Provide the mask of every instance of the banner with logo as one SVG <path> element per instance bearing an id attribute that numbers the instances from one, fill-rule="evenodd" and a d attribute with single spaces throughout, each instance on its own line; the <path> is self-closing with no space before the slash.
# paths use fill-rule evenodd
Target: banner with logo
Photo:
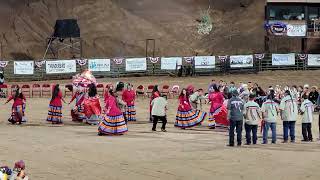
<path id="1" fill-rule="evenodd" d="M 308 66 L 320 66 L 320 54 L 308 54 Z"/>
<path id="2" fill-rule="evenodd" d="M 14 61 L 14 74 L 21 75 L 30 75 L 34 74 L 34 61 Z"/>
<path id="3" fill-rule="evenodd" d="M 88 62 L 88 69 L 93 72 L 105 72 L 110 71 L 110 59 L 89 59 Z"/>
<path id="4" fill-rule="evenodd" d="M 176 69 L 178 65 L 178 69 L 180 69 L 182 64 L 182 57 L 162 57 L 161 60 L 161 69 L 164 70 L 176 70 Z"/>
<path id="5" fill-rule="evenodd" d="M 233 68 L 251 67 L 253 67 L 253 55 L 237 55 L 235 56 L 230 56 L 230 67 Z"/>
<path id="6" fill-rule="evenodd" d="M 76 71 L 76 60 L 58 60 L 56 61 L 46 61 L 46 73 L 49 74 L 69 73 L 77 72 Z"/>
<path id="7" fill-rule="evenodd" d="M 129 58 L 127 59 L 126 60 L 126 71 L 146 71 L 147 69 L 147 67 L 146 58 Z"/>
<path id="8" fill-rule="evenodd" d="M 306 36 L 307 28 L 307 26 L 306 25 L 296 24 L 288 24 L 287 27 L 287 36 L 298 37 L 302 37 Z"/>
<path id="9" fill-rule="evenodd" d="M 196 56 L 194 57 L 195 63 L 195 68 L 198 69 L 202 69 L 215 68 L 215 56 Z"/>
<path id="10" fill-rule="evenodd" d="M 272 65 L 274 66 L 291 65 L 295 65 L 295 54 L 293 53 L 289 53 L 291 54 L 272 54 Z"/>

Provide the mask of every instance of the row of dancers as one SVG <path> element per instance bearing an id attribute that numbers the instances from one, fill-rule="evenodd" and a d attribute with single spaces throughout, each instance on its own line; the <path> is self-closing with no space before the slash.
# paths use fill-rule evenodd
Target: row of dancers
<path id="1" fill-rule="evenodd" d="M 242 129 L 244 125 L 246 132 L 246 144 L 251 144 L 251 138 L 254 145 L 257 143 L 257 133 L 258 125 L 262 123 L 263 139 L 263 143 L 267 143 L 269 128 L 272 132 L 272 143 L 276 143 L 276 122 L 279 113 L 283 124 L 283 134 L 284 142 L 288 142 L 288 131 L 290 131 L 291 142 L 295 142 L 295 124 L 298 113 L 303 114 L 302 129 L 304 141 L 312 141 L 311 124 L 313 120 L 312 114 L 315 106 L 309 99 L 309 95 L 306 91 L 299 97 L 303 100 L 300 105 L 294 95 L 292 90 L 286 89 L 281 96 L 277 96 L 277 91 L 270 87 L 267 93 L 261 95 L 247 84 L 243 84 L 237 88 L 233 83 L 228 84 L 212 82 L 208 89 L 208 94 L 204 94 L 204 89 L 195 90 L 193 86 L 189 86 L 181 90 L 179 97 L 179 104 L 175 121 L 174 126 L 183 129 L 190 128 L 201 124 L 205 119 L 208 114 L 209 118 L 209 127 L 213 129 L 218 128 L 228 128 L 230 137 L 229 145 L 234 146 L 233 139 L 235 128 L 238 135 L 238 145 L 241 145 Z M 75 99 L 75 106 L 71 111 L 72 121 L 85 122 L 92 125 L 98 125 L 98 135 L 122 135 L 128 131 L 127 121 L 136 121 L 135 101 L 136 95 L 132 85 L 120 82 L 115 87 L 109 86 L 104 96 L 104 109 L 100 105 L 100 98 L 97 94 L 97 90 L 95 84 L 91 84 L 87 87 L 81 84 L 75 88 L 75 93 L 68 104 L 72 103 Z M 150 121 L 153 121 L 152 131 L 156 131 L 156 125 L 159 120 L 163 122 L 161 130 L 165 132 L 167 104 L 166 96 L 162 96 L 156 85 L 150 97 Z M 62 124 L 62 102 L 67 103 L 64 99 L 58 84 L 53 87 L 52 95 L 49 105 L 47 121 L 53 124 Z M 12 113 L 9 122 L 19 124 L 26 122 L 25 113 L 25 105 L 26 99 L 18 86 L 15 94 L 8 99 L 6 103 L 13 100 Z M 211 104 L 209 113 L 202 112 L 202 100 Z M 266 97 L 262 102 L 256 101 L 262 97 Z"/>

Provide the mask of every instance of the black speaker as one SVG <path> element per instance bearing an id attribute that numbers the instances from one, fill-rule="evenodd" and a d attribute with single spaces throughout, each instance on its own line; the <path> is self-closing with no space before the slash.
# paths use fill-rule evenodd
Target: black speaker
<path id="1" fill-rule="evenodd" d="M 79 37 L 80 37 L 80 29 L 79 27 L 76 19 L 64 19 L 62 20 L 56 20 L 56 24 L 55 24 L 53 37 L 62 38 Z"/>

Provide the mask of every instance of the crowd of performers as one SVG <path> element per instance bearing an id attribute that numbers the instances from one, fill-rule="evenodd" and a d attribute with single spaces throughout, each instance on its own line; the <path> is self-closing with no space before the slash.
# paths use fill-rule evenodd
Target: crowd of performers
<path id="1" fill-rule="evenodd" d="M 179 103 L 174 124 L 175 127 L 184 129 L 202 125 L 208 114 L 208 125 L 210 129 L 222 128 L 229 131 L 229 145 L 234 147 L 234 134 L 236 131 L 237 137 L 237 145 L 242 145 L 242 130 L 244 126 L 246 137 L 246 144 L 256 144 L 258 128 L 261 124 L 261 131 L 263 135 L 262 141 L 263 145 L 268 143 L 268 132 L 271 128 L 272 136 L 272 143 L 276 143 L 276 125 L 279 114 L 283 124 L 283 142 L 287 143 L 290 135 L 291 142 L 295 142 L 295 128 L 298 115 L 302 115 L 302 129 L 303 141 L 313 141 L 312 130 L 313 115 L 320 106 L 320 98 L 317 87 L 309 87 L 309 85 L 287 87 L 281 88 L 280 86 L 270 87 L 265 91 L 258 84 L 249 82 L 247 84 L 241 83 L 238 85 L 232 82 L 228 84 L 223 81 L 216 82 L 213 79 L 208 88 L 208 93 L 204 93 L 203 89 L 196 89 L 191 85 L 182 89 L 178 98 Z M 136 93 L 131 84 L 129 83 L 118 82 L 115 86 L 108 85 L 104 95 L 104 107 L 101 107 L 100 100 L 95 83 L 85 85 L 80 83 L 75 87 L 71 87 L 74 93 L 68 105 L 75 101 L 75 104 L 71 111 L 72 120 L 98 126 L 98 135 L 122 135 L 128 131 L 128 121 L 136 121 L 136 116 L 135 103 Z M 150 121 L 153 122 L 152 130 L 156 131 L 158 121 L 162 122 L 161 131 L 166 132 L 167 114 L 168 103 L 166 95 L 161 95 L 157 85 L 155 85 L 150 97 L 150 110 L 149 108 Z M 52 96 L 50 100 L 47 121 L 53 124 L 63 124 L 62 117 L 62 102 L 66 103 L 58 84 L 55 84 L 52 90 Z M 16 91 L 7 101 L 7 103 L 13 100 L 12 111 L 9 121 L 13 124 L 20 124 L 26 122 L 25 113 L 25 109 L 26 99 L 18 86 Z M 210 109 L 208 113 L 203 111 L 202 104 L 210 104 Z M 319 120 L 319 132 L 320 130 L 320 118 Z"/>

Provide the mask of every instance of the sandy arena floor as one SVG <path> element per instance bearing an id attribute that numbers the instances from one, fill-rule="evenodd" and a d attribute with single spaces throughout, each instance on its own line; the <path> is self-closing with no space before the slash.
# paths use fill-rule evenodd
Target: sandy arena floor
<path id="1" fill-rule="evenodd" d="M 126 135 L 118 137 L 97 137 L 97 127 L 77 124 L 72 122 L 69 113 L 72 106 L 65 105 L 63 110 L 65 116 L 64 120 L 65 124 L 63 127 L 50 125 L 45 122 L 49 98 L 33 98 L 27 100 L 27 109 L 26 113 L 28 120 L 27 125 L 17 126 L 9 125 L 7 121 L 10 111 L 11 104 L 1 105 L 0 116 L 0 164 L 12 166 L 16 160 L 23 159 L 26 163 L 28 175 L 35 180 L 43 179 L 47 180 L 68 179 L 85 180 L 89 179 L 118 180 L 153 180 L 157 179 L 176 180 L 201 180 L 212 179 L 233 180 L 237 179 L 250 180 L 292 180 L 311 179 L 318 180 L 320 176 L 320 146 L 320 142 L 306 143 L 301 143 L 301 121 L 297 121 L 297 144 L 281 144 L 282 136 L 282 129 L 281 122 L 278 123 L 278 145 L 261 145 L 261 134 L 259 134 L 259 145 L 230 148 L 226 146 L 228 138 L 226 132 L 210 130 L 206 127 L 207 121 L 202 126 L 186 130 L 181 130 L 173 127 L 174 120 L 177 107 L 177 99 L 169 99 L 169 109 L 167 133 L 159 132 L 151 133 L 151 124 L 147 123 L 148 113 L 148 99 L 139 98 L 136 103 L 138 123 L 129 124 L 129 131 Z M 319 71 L 308 71 L 304 72 L 265 72 L 258 75 L 232 75 L 221 77 L 207 77 L 187 78 L 149 77 L 114 79 L 109 79 L 103 82 L 129 81 L 136 85 L 141 84 L 175 84 L 184 85 L 192 83 L 197 87 L 206 88 L 212 78 L 238 82 L 256 81 L 263 86 L 271 84 L 291 85 L 308 83 L 320 86 Z M 313 134 L 316 139 L 319 135 L 317 115 L 313 115 L 316 119 L 313 125 Z M 204 105 L 205 110 L 209 109 L 209 105 Z M 0 104 L 4 104 L 5 100 L 1 99 Z"/>

